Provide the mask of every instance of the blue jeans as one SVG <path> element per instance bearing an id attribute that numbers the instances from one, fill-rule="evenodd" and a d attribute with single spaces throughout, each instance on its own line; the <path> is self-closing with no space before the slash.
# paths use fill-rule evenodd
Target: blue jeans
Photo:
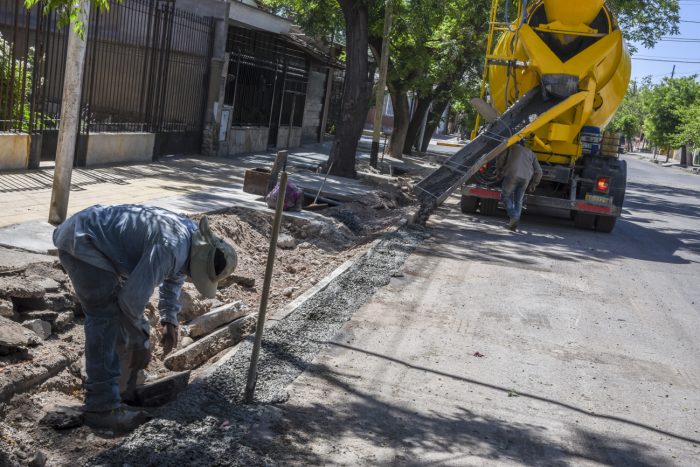
<path id="1" fill-rule="evenodd" d="M 529 180 L 512 177 L 506 177 L 503 182 L 502 189 L 502 200 L 505 206 L 509 218 L 519 220 L 521 216 L 523 206 L 523 202 L 526 190 L 529 184 Z"/>
<path id="2" fill-rule="evenodd" d="M 104 270 L 84 262 L 63 251 L 59 251 L 59 258 L 71 280 L 85 316 L 85 352 L 87 376 L 85 410 L 93 412 L 107 411 L 119 407 L 121 403 L 119 382 L 121 373 L 118 352 L 122 326 L 121 313 L 117 298 L 120 287 L 120 280 L 116 272 Z"/>

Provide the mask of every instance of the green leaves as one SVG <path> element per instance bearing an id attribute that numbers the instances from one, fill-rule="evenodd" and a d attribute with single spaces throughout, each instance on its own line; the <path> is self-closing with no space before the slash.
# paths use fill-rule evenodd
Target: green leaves
<path id="1" fill-rule="evenodd" d="M 607 4 L 616 15 L 620 24 L 621 29 L 626 40 L 632 42 L 641 43 L 644 47 L 651 48 L 664 36 L 679 34 L 678 24 L 680 20 L 680 8 L 678 0 L 608 0 Z"/>
<path id="2" fill-rule="evenodd" d="M 337 0 L 262 0 L 260 3 L 274 13 L 291 19 L 302 28 L 304 32 L 312 36 L 327 38 L 334 36 L 336 40 L 344 35 L 344 29 L 345 25 L 343 15 Z"/>
<path id="3" fill-rule="evenodd" d="M 84 38 L 85 26 L 81 20 L 82 12 L 81 2 L 78 0 L 44 0 L 44 13 L 47 14 L 54 10 L 57 16 L 58 26 L 61 27 L 72 24 L 75 31 L 81 38 Z M 108 11 L 110 6 L 109 0 L 90 0 L 92 7 L 101 10 Z M 38 4 L 41 0 L 23 0 L 27 9 L 31 9 Z M 114 0 L 113 1 L 119 2 L 122 0 Z"/>
<path id="4" fill-rule="evenodd" d="M 661 147 L 679 147 L 689 142 L 700 141 L 700 85 L 694 76 L 680 78 L 666 78 L 660 83 L 654 86 L 647 78 L 638 90 L 636 97 L 628 94 L 621 108 L 621 114 L 616 116 L 613 124 L 616 129 L 620 130 L 625 123 L 632 120 L 631 113 L 636 113 L 643 122 L 642 127 L 647 137 L 657 145 Z"/>

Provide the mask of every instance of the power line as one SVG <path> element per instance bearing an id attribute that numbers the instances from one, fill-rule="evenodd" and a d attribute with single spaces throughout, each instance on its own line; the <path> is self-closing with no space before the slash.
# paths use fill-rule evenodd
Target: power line
<path id="1" fill-rule="evenodd" d="M 665 59 L 674 61 L 681 60 L 689 60 L 691 61 L 700 60 L 700 58 L 692 57 L 665 56 L 655 55 L 649 55 L 641 54 L 639 55 L 634 55 L 633 58 L 650 59 Z"/>
<path id="2" fill-rule="evenodd" d="M 699 64 L 700 64 L 700 60 L 696 61 L 684 60 L 662 59 L 650 58 L 632 57 L 633 60 L 646 61 L 658 62 L 675 63 Z"/>

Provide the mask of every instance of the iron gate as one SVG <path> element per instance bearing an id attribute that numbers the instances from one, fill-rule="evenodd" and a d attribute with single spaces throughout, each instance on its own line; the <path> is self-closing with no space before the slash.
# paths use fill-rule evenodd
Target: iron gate
<path id="1" fill-rule="evenodd" d="M 214 34 L 213 19 L 201 17 L 175 8 L 173 0 L 125 0 L 113 4 L 108 12 L 92 11 L 89 20 L 87 50 L 83 87 L 76 164 L 84 164 L 89 134 L 100 132 L 147 132 L 156 134 L 155 156 L 171 153 L 195 153 L 200 152 Z M 22 0 L 0 0 L 0 93 L 0 131 L 30 133 L 32 137 L 30 167 L 38 167 L 40 160 L 53 160 L 55 156 L 66 58 L 67 28 L 57 28 L 55 14 L 42 15 L 42 4 L 28 12 Z"/>

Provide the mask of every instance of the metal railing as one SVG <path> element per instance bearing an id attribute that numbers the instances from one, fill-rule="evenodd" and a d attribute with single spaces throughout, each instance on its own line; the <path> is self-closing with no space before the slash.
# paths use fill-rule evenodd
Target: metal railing
<path id="1" fill-rule="evenodd" d="M 273 34 L 231 26 L 229 30 L 227 50 L 231 55 L 224 103 L 233 107 L 233 113 L 231 122 L 232 126 L 262 126 L 271 128 L 270 140 L 274 142 L 278 126 L 302 126 L 310 64 L 305 54 Z"/>
<path id="2" fill-rule="evenodd" d="M 213 19 L 201 17 L 175 8 L 171 0 L 124 0 L 112 3 L 109 11 L 92 10 L 89 21 L 85 73 L 82 93 L 80 129 L 82 134 L 98 132 L 184 132 L 201 133 L 205 112 L 214 32 Z M 31 10 L 25 9 L 23 0 L 0 0 L 0 132 L 47 133 L 42 146 L 52 146 L 59 120 L 66 58 L 67 28 L 57 28 L 55 14 L 42 15 L 43 3 Z"/>

